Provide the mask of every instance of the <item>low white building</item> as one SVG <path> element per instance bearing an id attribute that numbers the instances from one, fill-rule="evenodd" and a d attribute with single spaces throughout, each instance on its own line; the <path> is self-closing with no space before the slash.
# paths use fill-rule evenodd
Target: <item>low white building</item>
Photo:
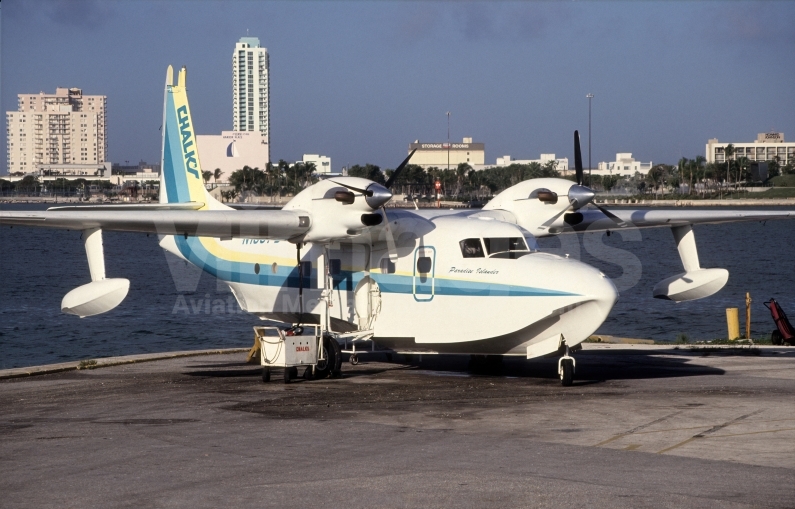
<path id="1" fill-rule="evenodd" d="M 200 163 L 203 171 L 209 171 L 213 172 L 218 168 L 223 172 L 222 180 L 227 180 L 233 172 L 247 166 L 254 168 L 265 169 L 270 160 L 269 151 L 268 136 L 258 131 L 224 131 L 219 135 L 196 135 Z"/>
<path id="2" fill-rule="evenodd" d="M 749 143 L 736 143 L 720 142 L 716 139 L 710 139 L 706 146 L 706 158 L 708 163 L 725 163 L 725 149 L 729 144 L 733 145 L 735 152 L 732 157 L 735 160 L 743 156 L 753 162 L 771 161 L 778 158 L 780 164 L 785 165 L 789 163 L 795 163 L 795 142 L 785 142 L 784 133 L 771 132 L 767 133 L 759 133 L 756 141 Z"/>
<path id="3" fill-rule="evenodd" d="M 79 179 L 83 179 L 90 182 L 103 181 L 119 186 L 123 186 L 127 183 L 136 182 L 140 184 L 147 182 L 153 182 L 156 186 L 160 178 L 159 173 L 149 170 L 140 171 L 135 173 L 121 174 L 112 174 L 110 170 L 106 170 L 101 167 L 97 169 L 96 165 L 42 165 L 42 169 L 27 174 L 10 176 L 6 175 L 0 176 L 1 179 L 13 182 L 19 182 L 29 175 L 34 176 L 39 182 L 44 184 L 64 179 L 71 181 Z M 106 166 L 110 169 L 110 162 Z"/>
<path id="4" fill-rule="evenodd" d="M 415 150 L 410 163 L 426 169 L 433 167 L 456 169 L 459 163 L 467 163 L 475 169 L 484 164 L 485 158 L 485 145 L 481 143 L 473 143 L 471 137 L 465 137 L 461 143 L 449 142 L 434 142 L 428 143 L 417 140 L 409 145 L 408 153 Z"/>
<path id="5" fill-rule="evenodd" d="M 555 169 L 564 174 L 569 170 L 569 163 L 568 158 L 556 158 L 556 156 L 553 152 L 552 154 L 541 154 L 539 159 L 527 160 L 520 160 L 512 159 L 510 155 L 506 155 L 496 159 L 496 167 L 508 166 L 512 164 L 520 164 L 524 165 L 533 163 L 537 163 L 543 166 L 547 164 L 551 161 L 555 161 Z"/>
<path id="6" fill-rule="evenodd" d="M 330 157 L 316 154 L 304 154 L 302 160 L 295 163 L 313 163 L 315 166 L 315 173 L 320 176 L 325 176 L 333 173 L 332 170 Z"/>
<path id="7" fill-rule="evenodd" d="M 645 176 L 653 166 L 653 162 L 644 163 L 636 160 L 632 157 L 632 153 L 617 153 L 615 162 L 599 162 L 597 169 L 590 172 L 594 175 L 631 177 L 638 173 Z"/>

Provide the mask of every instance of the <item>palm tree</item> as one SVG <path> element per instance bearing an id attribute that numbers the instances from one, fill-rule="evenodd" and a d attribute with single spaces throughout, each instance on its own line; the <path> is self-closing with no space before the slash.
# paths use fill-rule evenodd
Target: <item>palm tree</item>
<path id="1" fill-rule="evenodd" d="M 735 148 L 733 144 L 729 144 L 724 150 L 727 167 L 727 187 L 730 183 L 730 166 L 731 168 L 730 160 L 735 153 Z"/>
<path id="2" fill-rule="evenodd" d="M 208 183 L 209 179 L 213 176 L 213 172 L 212 172 L 208 170 L 206 171 L 202 171 L 202 175 L 205 185 Z"/>
<path id="3" fill-rule="evenodd" d="M 220 168 L 216 168 L 213 173 L 214 182 L 217 184 L 218 180 L 223 173 Z"/>
<path id="4" fill-rule="evenodd" d="M 693 170 L 692 165 L 690 160 L 682 156 L 678 162 L 677 167 L 679 175 L 683 179 L 686 172 L 689 172 L 691 185 L 688 189 L 688 194 L 690 194 L 692 185 L 692 174 Z"/>
<path id="5" fill-rule="evenodd" d="M 694 170 L 700 177 L 705 161 L 706 161 L 705 156 L 697 155 L 695 159 L 691 160 L 691 165 L 689 187 L 689 193 L 690 195 L 693 184 L 693 176 Z"/>

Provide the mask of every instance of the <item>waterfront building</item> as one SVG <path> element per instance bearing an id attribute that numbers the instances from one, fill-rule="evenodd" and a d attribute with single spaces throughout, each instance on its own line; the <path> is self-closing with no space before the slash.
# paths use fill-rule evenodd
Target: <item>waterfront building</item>
<path id="1" fill-rule="evenodd" d="M 784 133 L 772 132 L 758 134 L 756 141 L 747 143 L 743 142 L 736 143 L 720 142 L 716 139 L 710 139 L 706 145 L 706 158 L 708 163 L 722 163 L 726 162 L 725 149 L 729 144 L 733 145 L 735 151 L 731 159 L 735 160 L 743 156 L 753 162 L 761 162 L 777 160 L 782 166 L 788 164 L 795 164 L 795 142 L 785 142 Z"/>
<path id="2" fill-rule="evenodd" d="M 18 110 L 6 112 L 7 132 L 7 173 L 34 173 L 45 165 L 71 165 L 105 167 L 107 157 L 107 126 L 106 117 L 107 97 L 100 95 L 84 95 L 79 88 L 57 88 L 55 94 L 18 94 Z"/>
<path id="3" fill-rule="evenodd" d="M 222 180 L 227 180 L 233 172 L 247 166 L 264 170 L 269 162 L 269 148 L 266 135 L 262 132 L 252 131 L 224 131 L 219 135 L 196 135 L 199 160 L 203 171 L 214 171 L 219 168 L 223 174 Z"/>
<path id="4" fill-rule="evenodd" d="M 319 176 L 323 177 L 332 174 L 332 170 L 330 157 L 317 154 L 304 154 L 302 160 L 295 163 L 313 163 L 315 166 L 315 173 Z"/>
<path id="5" fill-rule="evenodd" d="M 233 55 L 232 69 L 233 73 L 233 131 L 248 131 L 259 132 L 269 139 L 269 59 L 267 49 L 260 46 L 259 38 L 251 37 L 243 37 L 236 43 Z"/>
<path id="6" fill-rule="evenodd" d="M 484 164 L 485 156 L 485 145 L 481 143 L 473 143 L 471 138 L 463 138 L 462 143 L 453 143 L 441 142 L 427 143 L 417 140 L 409 145 L 409 153 L 416 148 L 416 152 L 409 163 L 418 165 L 426 169 L 432 167 L 447 169 L 449 160 L 449 168 L 454 169 L 461 163 L 467 163 L 474 167 Z"/>
<path id="7" fill-rule="evenodd" d="M 638 173 L 646 176 L 653 166 L 653 162 L 644 163 L 636 160 L 632 157 L 632 153 L 617 153 L 615 162 L 599 162 L 597 169 L 592 171 L 591 175 L 612 176 L 631 177 Z"/>
<path id="8" fill-rule="evenodd" d="M 510 155 L 506 155 L 496 159 L 496 167 L 508 166 L 512 164 L 518 164 L 525 165 L 533 163 L 537 163 L 543 166 L 548 164 L 552 161 L 554 161 L 556 170 L 564 174 L 569 170 L 569 163 L 568 158 L 556 158 L 556 154 L 541 154 L 539 159 L 527 160 L 518 160 L 512 159 Z"/>

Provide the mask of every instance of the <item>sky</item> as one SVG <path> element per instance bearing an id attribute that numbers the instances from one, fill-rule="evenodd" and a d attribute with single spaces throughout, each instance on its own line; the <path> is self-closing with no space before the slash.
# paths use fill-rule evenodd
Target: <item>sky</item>
<path id="1" fill-rule="evenodd" d="M 516 159 L 536 159 L 543 152 L 573 159 L 572 131 L 580 129 L 587 166 L 588 93 L 592 93 L 592 163 L 614 160 L 616 152 L 631 152 L 639 161 L 674 164 L 681 157 L 703 156 L 707 139 L 750 143 L 761 132 L 776 130 L 795 140 L 795 2 L 469 2 L 321 2 L 89 0 L 4 0 L 0 6 L 0 99 L 3 111 L 16 110 L 17 93 L 54 93 L 56 87 L 76 87 L 108 98 L 108 158 L 114 162 L 159 161 L 163 87 L 167 65 L 188 66 L 188 91 L 196 134 L 216 134 L 232 128 L 232 55 L 235 42 L 246 34 L 259 38 L 270 54 L 271 160 L 299 161 L 304 153 L 330 155 L 335 172 L 342 166 L 370 163 L 392 169 L 404 158 L 412 141 L 445 142 L 449 110 L 452 141 L 468 137 L 485 144 L 487 164 L 506 154 Z M 2 139 L 0 174 L 6 172 L 6 139 Z"/>

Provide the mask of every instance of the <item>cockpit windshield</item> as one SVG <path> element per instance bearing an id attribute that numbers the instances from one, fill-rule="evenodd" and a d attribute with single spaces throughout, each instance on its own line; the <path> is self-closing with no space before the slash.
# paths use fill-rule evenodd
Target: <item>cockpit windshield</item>
<path id="1" fill-rule="evenodd" d="M 471 238 L 469 239 L 465 239 L 459 242 L 463 258 L 480 258 L 485 257 L 480 238 Z"/>
<path id="2" fill-rule="evenodd" d="M 485 238 L 483 239 L 488 256 L 496 258 L 518 258 L 530 252 L 523 237 L 501 237 L 497 238 Z"/>

